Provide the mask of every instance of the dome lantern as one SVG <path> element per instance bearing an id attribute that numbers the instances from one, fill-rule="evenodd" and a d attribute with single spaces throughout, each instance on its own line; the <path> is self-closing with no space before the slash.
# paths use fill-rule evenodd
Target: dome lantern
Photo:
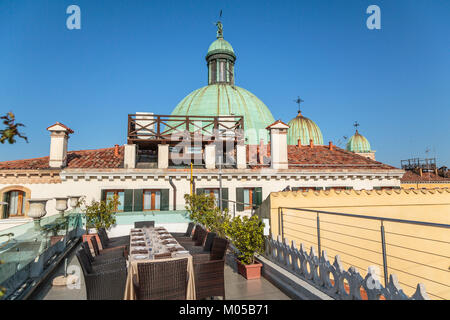
<path id="1" fill-rule="evenodd" d="M 224 83 L 234 85 L 234 63 L 236 59 L 232 46 L 223 37 L 223 25 L 219 20 L 216 24 L 218 29 L 217 32 L 217 39 L 210 46 L 207 53 L 206 58 L 208 69 L 208 84 Z"/>

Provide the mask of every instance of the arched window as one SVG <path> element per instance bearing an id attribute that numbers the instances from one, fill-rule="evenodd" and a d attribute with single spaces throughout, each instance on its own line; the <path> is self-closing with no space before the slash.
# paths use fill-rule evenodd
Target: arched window
<path id="1" fill-rule="evenodd" d="M 4 193 L 4 202 L 7 202 L 6 207 L 4 211 L 5 214 L 6 212 L 6 217 L 9 217 L 24 216 L 25 212 L 25 192 L 18 190 L 11 190 L 11 191 Z"/>

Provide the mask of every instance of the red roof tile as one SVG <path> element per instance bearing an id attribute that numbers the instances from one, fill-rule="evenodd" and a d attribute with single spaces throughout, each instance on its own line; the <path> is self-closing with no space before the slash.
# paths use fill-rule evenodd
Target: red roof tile
<path id="1" fill-rule="evenodd" d="M 421 177 L 420 174 L 418 174 L 412 171 L 409 170 L 405 172 L 405 173 L 401 179 L 402 184 L 403 183 L 410 182 L 446 182 L 450 183 L 450 178 L 445 178 L 435 174 L 436 173 L 430 172 L 424 172 Z"/>
<path id="2" fill-rule="evenodd" d="M 315 145 L 314 147 L 306 146 L 299 147 L 294 145 L 288 145 L 288 156 L 289 168 L 301 168 L 322 169 L 333 168 L 356 169 L 398 169 L 394 167 L 359 155 L 345 150 L 335 146 L 330 151 L 329 146 Z M 251 158 L 256 162 L 257 160 L 255 152 L 260 149 L 258 145 L 253 145 L 251 146 L 247 146 L 247 161 Z M 264 162 L 266 164 L 270 164 L 270 145 L 263 146 Z M 253 154 L 250 156 L 250 150 L 253 150 Z"/>
<path id="3" fill-rule="evenodd" d="M 119 157 L 114 156 L 114 147 L 110 148 L 99 149 L 91 150 L 69 151 L 67 158 L 67 168 L 119 168 L 123 167 L 123 162 L 124 148 L 122 145 L 119 149 Z M 31 159 L 0 162 L 0 170 L 22 170 L 45 169 L 49 169 L 49 157 L 44 157 Z"/>

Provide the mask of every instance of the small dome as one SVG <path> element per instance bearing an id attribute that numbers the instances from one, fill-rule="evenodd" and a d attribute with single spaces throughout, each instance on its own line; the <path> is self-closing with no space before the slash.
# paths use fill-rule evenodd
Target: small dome
<path id="1" fill-rule="evenodd" d="M 206 56 L 206 58 L 214 54 L 221 53 L 226 53 L 231 55 L 235 57 L 235 54 L 233 49 L 230 43 L 222 38 L 219 38 L 213 42 L 209 47 L 208 52 Z"/>
<path id="2" fill-rule="evenodd" d="M 290 127 L 288 130 L 288 135 L 287 137 L 288 145 L 298 145 L 298 139 L 300 139 L 302 145 L 306 145 L 310 143 L 310 139 L 312 139 L 315 145 L 323 145 L 323 137 L 321 131 L 315 122 L 305 117 L 299 112 L 296 118 L 292 119 L 288 124 Z"/>
<path id="3" fill-rule="evenodd" d="M 357 153 L 366 153 L 371 152 L 371 147 L 369 142 L 363 135 L 359 134 L 358 130 L 356 130 L 356 133 L 351 137 L 347 143 L 346 149 L 349 151 Z"/>

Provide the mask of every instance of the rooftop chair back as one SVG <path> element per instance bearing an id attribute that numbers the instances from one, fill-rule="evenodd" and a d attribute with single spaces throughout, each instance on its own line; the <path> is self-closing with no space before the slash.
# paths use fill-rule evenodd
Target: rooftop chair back
<path id="1" fill-rule="evenodd" d="M 100 251 L 98 245 L 98 244 L 95 237 L 91 237 L 90 239 L 92 247 L 94 251 L 95 255 L 96 256 L 100 255 Z"/>
<path id="2" fill-rule="evenodd" d="M 155 221 L 138 221 L 134 222 L 134 227 L 137 228 L 144 228 L 148 227 L 146 228 L 154 227 L 155 225 Z"/>
<path id="3" fill-rule="evenodd" d="M 195 241 L 195 246 L 203 246 L 207 236 L 208 232 L 202 227 L 200 227 L 197 239 Z"/>
<path id="4" fill-rule="evenodd" d="M 94 257 L 92 255 L 91 250 L 89 246 L 88 242 L 82 242 L 81 247 L 82 249 L 85 253 L 91 263 L 94 261 Z"/>
<path id="5" fill-rule="evenodd" d="M 212 248 L 213 242 L 216 236 L 216 233 L 212 232 L 209 232 L 206 237 L 206 239 L 203 247 L 203 251 L 208 252 L 210 252 Z"/>
<path id="6" fill-rule="evenodd" d="M 103 248 L 106 248 L 108 245 L 109 240 L 106 234 L 106 232 L 104 228 L 99 228 L 98 231 L 98 235 Z"/>
<path id="7" fill-rule="evenodd" d="M 87 255 L 86 254 L 83 249 L 81 249 L 76 252 L 76 255 L 82 268 L 84 274 L 91 274 L 93 271 L 92 266 Z"/>
<path id="8" fill-rule="evenodd" d="M 213 260 L 223 260 L 225 259 L 225 255 L 229 245 L 229 240 L 223 238 L 215 237 L 213 243 L 211 250 L 210 259 Z"/>
<path id="9" fill-rule="evenodd" d="M 190 222 L 188 225 L 188 227 L 185 234 L 184 235 L 184 236 L 189 237 L 192 235 L 192 232 L 194 228 L 195 224 L 196 223 Z"/>
<path id="10" fill-rule="evenodd" d="M 187 258 L 170 261 L 166 261 L 147 263 L 138 263 L 138 283 L 136 293 L 139 300 L 186 300 L 187 282 Z"/>

